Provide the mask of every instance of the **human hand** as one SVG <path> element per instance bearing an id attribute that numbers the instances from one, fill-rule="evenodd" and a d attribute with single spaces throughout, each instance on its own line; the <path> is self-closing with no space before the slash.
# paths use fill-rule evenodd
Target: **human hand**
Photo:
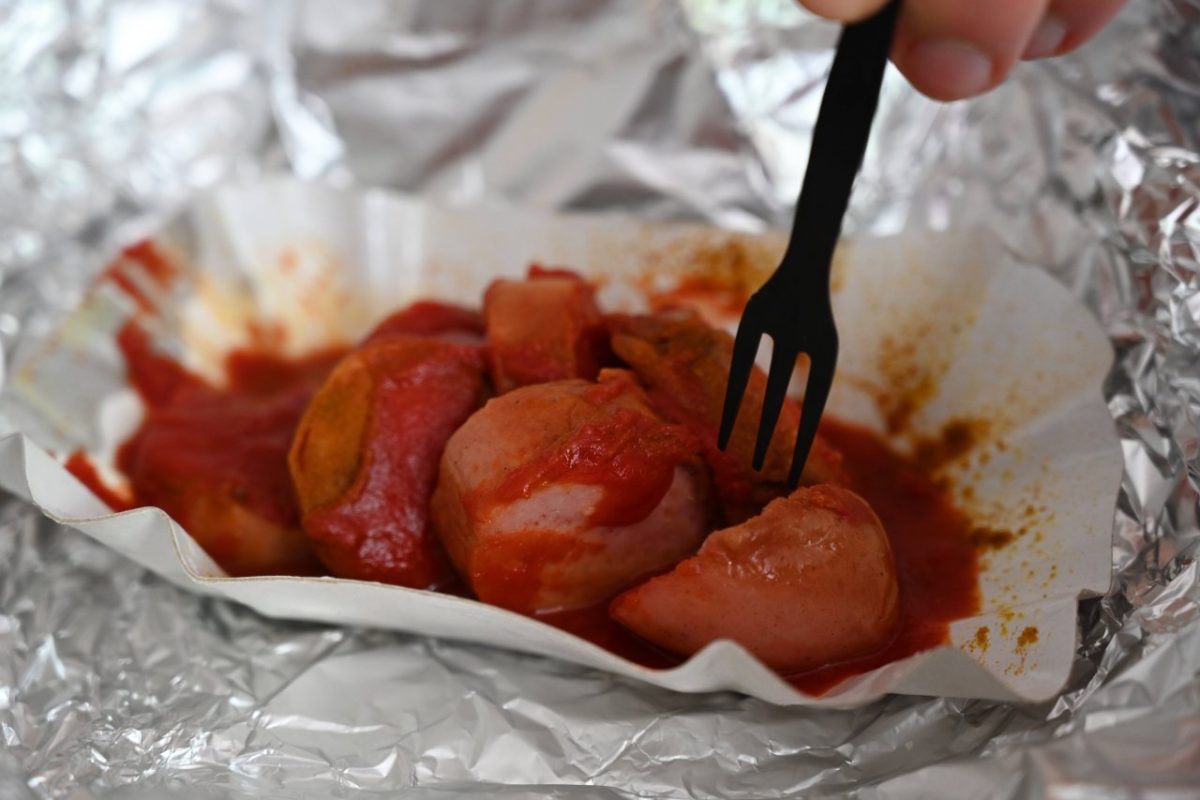
<path id="1" fill-rule="evenodd" d="M 905 0 L 892 51 L 892 61 L 919 91 L 937 100 L 954 100 L 977 95 L 999 84 L 1019 60 L 1030 60 L 1063 54 L 1085 43 L 1110 21 L 1126 0 Z M 885 5 L 886 0 L 800 0 L 801 4 L 822 17 L 843 22 L 857 21 L 873 14 Z"/>

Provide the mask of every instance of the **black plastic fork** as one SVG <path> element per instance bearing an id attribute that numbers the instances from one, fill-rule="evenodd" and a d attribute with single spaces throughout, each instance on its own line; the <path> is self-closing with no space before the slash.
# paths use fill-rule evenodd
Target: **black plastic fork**
<path id="1" fill-rule="evenodd" d="M 736 334 L 718 441 L 723 451 L 730 438 L 763 334 L 771 337 L 773 348 L 752 466 L 761 470 L 799 354 L 809 356 L 810 366 L 789 478 L 789 487 L 796 488 L 816 434 L 833 379 L 838 351 L 838 338 L 830 300 L 830 275 L 832 260 L 855 177 L 861 165 L 876 108 L 901 0 L 894 0 L 872 18 L 844 27 L 822 99 L 788 247 L 775 273 L 749 298 Z"/>

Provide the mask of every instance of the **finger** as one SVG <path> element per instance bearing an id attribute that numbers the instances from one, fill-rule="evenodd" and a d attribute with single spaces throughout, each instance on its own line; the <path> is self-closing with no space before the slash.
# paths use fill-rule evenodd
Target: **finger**
<path id="1" fill-rule="evenodd" d="M 1051 0 L 1046 13 L 1032 35 L 1022 56 L 1025 59 L 1037 59 L 1063 54 L 1082 45 L 1107 25 L 1125 3 L 1125 0 Z"/>
<path id="2" fill-rule="evenodd" d="M 1050 0 L 1003 0 L 999 2 L 964 2 L 960 0 L 910 0 L 904 5 L 892 57 L 899 68 L 918 90 L 938 100 L 956 100 L 982 93 L 1001 82 L 1022 54 Z"/>
<path id="3" fill-rule="evenodd" d="M 843 22 L 855 22 L 866 18 L 879 10 L 886 4 L 887 0 L 799 0 L 802 5 L 813 13 L 827 19 Z"/>

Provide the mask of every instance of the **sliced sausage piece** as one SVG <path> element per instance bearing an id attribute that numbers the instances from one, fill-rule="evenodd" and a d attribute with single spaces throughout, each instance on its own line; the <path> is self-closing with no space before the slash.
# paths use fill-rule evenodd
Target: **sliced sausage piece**
<path id="1" fill-rule="evenodd" d="M 607 344 L 607 333 L 590 284 L 566 271 L 547 271 L 534 268 L 526 280 L 496 280 L 485 293 L 484 311 L 490 355 L 490 369 L 494 387 L 498 395 L 522 386 L 570 378 L 594 379 L 603 363 Z"/>
<path id="2" fill-rule="evenodd" d="M 336 368 L 308 406 L 295 437 L 288 461 L 302 515 L 302 523 L 317 553 L 334 575 L 419 588 L 434 588 L 447 582 L 452 574 L 429 524 L 428 507 L 444 445 L 456 428 L 483 402 L 485 391 L 482 349 L 429 338 L 394 335 L 353 351 Z"/>
<path id="3" fill-rule="evenodd" d="M 785 673 L 799 671 L 871 653 L 888 643 L 897 624 L 899 592 L 892 552 L 881 524 L 866 502 L 850 491 L 830 485 L 800 489 L 769 504 L 760 516 L 710 535 L 697 555 L 682 562 L 671 572 L 652 579 L 619 596 L 610 607 L 613 618 L 642 637 L 674 653 L 688 656 L 719 638 L 737 641 L 766 664 Z"/>
<path id="4" fill-rule="evenodd" d="M 667 568 L 699 547 L 709 520 L 706 479 L 687 429 L 665 423 L 648 407 L 643 393 L 628 373 L 605 370 L 599 383 L 571 380 L 527 386 L 491 400 L 453 435 L 446 447 L 432 509 L 436 529 L 459 572 L 481 600 L 525 613 L 575 608 L 602 602 L 648 575 Z"/>
<path id="5" fill-rule="evenodd" d="M 669 419 L 689 426 L 701 440 L 728 523 L 736 523 L 759 511 L 767 501 L 786 494 L 788 475 L 799 423 L 800 406 L 791 399 L 785 401 L 761 472 L 755 472 L 751 465 L 767 380 L 759 368 L 753 369 L 727 450 L 719 451 L 716 444 L 732 352 L 732 336 L 713 328 L 689 310 L 673 310 L 650 315 L 614 315 L 609 318 L 614 353 L 632 369 L 647 388 L 653 404 Z M 841 473 L 841 455 L 818 434 L 802 475 L 802 484 L 838 481 Z"/>

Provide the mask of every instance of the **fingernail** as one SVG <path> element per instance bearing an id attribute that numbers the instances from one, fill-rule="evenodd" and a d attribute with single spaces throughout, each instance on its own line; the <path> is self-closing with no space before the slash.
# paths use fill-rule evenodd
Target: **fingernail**
<path id="1" fill-rule="evenodd" d="M 955 100 L 981 93 L 989 87 L 992 82 L 993 63 L 990 57 L 972 44 L 959 40 L 929 40 L 917 43 L 908 54 L 906 71 L 920 90 L 936 99 Z"/>
<path id="2" fill-rule="evenodd" d="M 1042 20 L 1032 35 L 1022 56 L 1026 60 L 1048 57 L 1056 53 L 1066 37 L 1067 28 L 1064 22 L 1054 15 L 1047 15 Z"/>

